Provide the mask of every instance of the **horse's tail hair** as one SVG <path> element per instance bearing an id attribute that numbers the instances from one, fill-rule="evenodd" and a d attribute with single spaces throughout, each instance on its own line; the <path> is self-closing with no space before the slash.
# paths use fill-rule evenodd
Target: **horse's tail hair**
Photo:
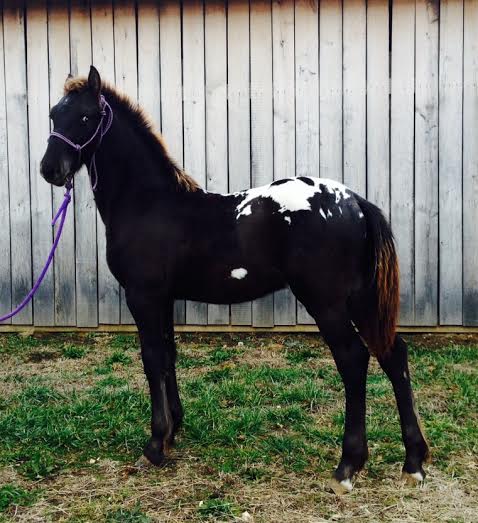
<path id="1" fill-rule="evenodd" d="M 357 303 L 355 309 L 360 311 L 354 319 L 360 334 L 365 341 L 371 353 L 380 356 L 386 354 L 394 344 L 399 306 L 399 270 L 393 235 L 389 224 L 379 208 L 362 198 L 357 196 L 357 200 L 365 218 L 367 230 L 367 239 L 369 246 L 369 253 L 366 264 L 365 285 Z"/>

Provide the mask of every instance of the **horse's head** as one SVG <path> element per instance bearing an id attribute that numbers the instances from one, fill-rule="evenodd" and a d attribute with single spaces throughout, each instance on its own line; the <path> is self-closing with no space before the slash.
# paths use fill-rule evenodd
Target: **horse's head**
<path id="1" fill-rule="evenodd" d="M 50 117 L 53 122 L 53 132 L 49 139 L 47 148 L 42 160 L 40 170 L 45 180 L 57 186 L 61 186 L 71 179 L 81 166 L 90 160 L 101 140 L 101 133 L 95 134 L 99 127 L 104 115 L 104 109 L 101 105 L 101 80 L 97 69 L 91 66 L 88 79 L 74 79 L 70 76 L 66 79 L 65 88 L 65 94 L 55 106 L 50 110 Z"/>

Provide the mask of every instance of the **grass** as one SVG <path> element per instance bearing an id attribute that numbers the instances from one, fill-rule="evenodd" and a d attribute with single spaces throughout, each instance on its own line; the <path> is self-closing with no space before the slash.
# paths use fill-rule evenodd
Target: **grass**
<path id="1" fill-rule="evenodd" d="M 38 495 L 35 490 L 29 491 L 17 485 L 11 484 L 6 484 L 0 487 L 0 512 L 5 512 L 14 506 L 21 506 L 26 507 L 32 505 Z"/>
<path id="2" fill-rule="evenodd" d="M 239 520 L 244 510 L 254 515 L 254 521 L 325 521 L 341 519 L 388 521 L 473 521 L 478 493 L 476 488 L 478 425 L 478 339 L 442 337 L 438 347 L 423 337 L 410 338 L 412 370 L 418 405 L 434 457 L 427 484 L 421 489 L 408 489 L 396 481 L 404 455 L 391 385 L 373 361 L 368 378 L 367 426 L 371 458 L 352 495 L 343 501 L 328 493 L 324 486 L 339 457 L 343 422 L 343 387 L 328 351 L 315 336 L 181 336 L 178 345 L 178 375 L 186 418 L 170 463 L 164 468 L 139 473 L 132 466 L 148 436 L 150 407 L 136 335 L 66 335 L 21 337 L 10 335 L 0 336 L 0 521 L 46 520 L 75 522 L 230 521 Z"/>

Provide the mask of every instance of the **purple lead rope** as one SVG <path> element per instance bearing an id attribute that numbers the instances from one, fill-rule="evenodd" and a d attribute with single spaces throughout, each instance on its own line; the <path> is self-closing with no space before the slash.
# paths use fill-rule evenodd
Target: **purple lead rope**
<path id="1" fill-rule="evenodd" d="M 4 321 L 16 315 L 27 306 L 40 286 L 51 264 L 62 233 L 68 207 L 70 203 L 72 186 L 70 180 L 65 185 L 66 189 L 65 197 L 52 222 L 53 227 L 60 220 L 55 238 L 46 263 L 40 275 L 31 290 L 21 303 L 13 310 L 9 313 L 0 317 L 0 322 Z M 101 119 L 94 133 L 87 142 L 82 145 L 77 144 L 58 132 L 52 131 L 49 137 L 55 137 L 63 141 L 75 149 L 78 153 L 81 160 L 81 151 L 95 139 L 99 133 L 99 143 L 91 158 L 89 172 L 92 189 L 95 190 L 98 182 L 98 177 L 95 159 L 96 151 L 100 145 L 103 138 L 110 128 L 113 121 L 113 112 L 111 107 L 101 94 L 100 100 L 101 108 Z M 104 126 L 106 114 L 108 109 L 109 112 L 108 117 Z"/>
<path id="2" fill-rule="evenodd" d="M 40 286 L 49 268 L 54 257 L 55 252 L 61 236 L 68 208 L 71 201 L 71 192 L 72 186 L 68 183 L 66 187 L 67 189 L 63 201 L 52 222 L 52 227 L 59 221 L 58 229 L 46 263 L 34 286 L 23 300 L 16 308 L 6 315 L 0 317 L 0 323 L 16 315 L 27 306 Z"/>

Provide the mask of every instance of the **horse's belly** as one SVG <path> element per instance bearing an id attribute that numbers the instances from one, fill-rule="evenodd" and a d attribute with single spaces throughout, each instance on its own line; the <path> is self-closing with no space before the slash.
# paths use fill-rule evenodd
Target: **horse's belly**
<path id="1" fill-rule="evenodd" d="M 230 264 L 220 266 L 194 274 L 184 275 L 178 284 L 176 293 L 182 298 L 193 300 L 219 304 L 226 303 L 238 303 L 251 300 L 285 287 L 286 283 L 281 273 L 273 268 L 266 270 L 259 270 L 243 263 L 238 265 Z"/>

